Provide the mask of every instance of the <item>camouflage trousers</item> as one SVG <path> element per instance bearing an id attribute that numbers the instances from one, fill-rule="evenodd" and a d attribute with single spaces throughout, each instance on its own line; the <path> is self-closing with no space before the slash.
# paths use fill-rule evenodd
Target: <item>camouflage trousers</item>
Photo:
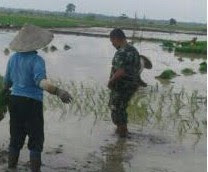
<path id="1" fill-rule="evenodd" d="M 129 101 L 136 91 L 136 89 L 131 89 L 127 90 L 118 90 L 120 91 L 111 90 L 109 104 L 109 106 L 111 110 L 111 117 L 114 124 L 117 125 L 127 124 L 128 120 L 128 116 L 127 111 L 128 103 Z"/>

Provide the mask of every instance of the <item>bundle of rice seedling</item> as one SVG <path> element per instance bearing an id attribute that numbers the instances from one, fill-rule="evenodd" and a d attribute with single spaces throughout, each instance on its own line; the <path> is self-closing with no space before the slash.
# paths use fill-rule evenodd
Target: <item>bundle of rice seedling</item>
<path id="1" fill-rule="evenodd" d="M 197 41 L 199 42 L 195 42 L 194 44 L 191 42 L 185 42 L 180 44 L 182 45 L 177 46 L 176 45 L 175 52 L 190 53 L 205 54 L 207 54 L 207 42 L 205 41 Z"/>
<path id="2" fill-rule="evenodd" d="M 188 68 L 186 68 L 182 70 L 181 69 L 181 73 L 185 75 L 192 75 L 196 73 L 192 70 L 194 69 Z"/>
<path id="3" fill-rule="evenodd" d="M 166 79 L 171 79 L 175 77 L 176 76 L 178 75 L 173 71 L 174 70 L 168 69 L 164 71 L 161 73 L 161 75 L 155 77 L 155 78 Z"/>
<path id="4" fill-rule="evenodd" d="M 6 113 L 7 113 L 8 109 L 8 107 L 10 99 L 10 92 L 4 90 L 0 90 L 0 121 L 4 118 Z"/>
<path id="5" fill-rule="evenodd" d="M 10 92 L 8 91 L 3 90 L 3 78 L 4 77 L 0 76 L 0 121 L 4 118 L 6 113 L 7 113 L 10 96 Z"/>
<path id="6" fill-rule="evenodd" d="M 206 73 L 207 71 L 207 63 L 205 62 L 201 62 L 203 63 L 200 63 L 199 71 L 202 73 Z"/>

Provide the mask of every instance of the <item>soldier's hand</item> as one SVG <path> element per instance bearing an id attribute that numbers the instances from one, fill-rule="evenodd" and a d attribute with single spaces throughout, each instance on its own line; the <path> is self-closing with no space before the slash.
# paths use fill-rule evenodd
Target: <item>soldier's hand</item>
<path id="1" fill-rule="evenodd" d="M 57 93 L 56 93 L 58 97 L 62 100 L 63 103 L 70 103 L 72 101 L 72 97 L 71 96 L 67 91 L 57 88 Z"/>

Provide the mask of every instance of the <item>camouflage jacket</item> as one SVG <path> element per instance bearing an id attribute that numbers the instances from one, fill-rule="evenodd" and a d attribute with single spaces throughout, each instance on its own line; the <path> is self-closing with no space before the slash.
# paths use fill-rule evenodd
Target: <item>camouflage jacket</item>
<path id="1" fill-rule="evenodd" d="M 139 72 L 140 70 L 141 65 L 140 62 L 140 58 L 139 53 L 136 48 L 129 44 L 128 44 L 123 47 L 119 49 L 118 50 L 115 54 L 112 62 L 112 66 L 111 73 L 110 77 L 112 77 L 114 73 L 115 73 L 117 69 L 122 68 L 125 70 L 126 76 L 116 82 L 115 87 L 115 89 L 123 89 L 130 88 L 131 86 L 136 84 L 140 76 Z"/>

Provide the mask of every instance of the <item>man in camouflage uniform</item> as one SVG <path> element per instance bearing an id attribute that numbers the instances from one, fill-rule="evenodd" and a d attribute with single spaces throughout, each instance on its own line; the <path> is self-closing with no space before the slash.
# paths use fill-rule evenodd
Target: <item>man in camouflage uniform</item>
<path id="1" fill-rule="evenodd" d="M 140 79 L 140 68 L 141 66 L 140 61 L 140 57 L 138 51 L 131 45 L 127 43 L 126 37 L 124 33 L 121 29 L 114 29 L 110 34 L 110 39 L 112 43 L 112 44 L 117 50 L 117 51 L 114 56 L 112 63 L 112 67 L 109 81 L 108 86 L 111 89 L 109 105 L 111 109 L 111 115 L 113 123 L 117 126 L 116 133 L 120 135 L 118 136 L 124 137 L 128 134 L 127 125 L 127 109 L 128 103 L 131 98 L 137 89 L 139 85 Z"/>

